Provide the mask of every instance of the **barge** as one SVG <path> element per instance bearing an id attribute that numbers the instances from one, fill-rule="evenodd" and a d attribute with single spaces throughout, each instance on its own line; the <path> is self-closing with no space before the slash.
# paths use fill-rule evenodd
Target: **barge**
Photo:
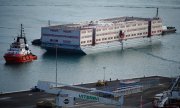
<path id="1" fill-rule="evenodd" d="M 109 49 L 120 49 L 124 48 L 133 47 L 137 45 L 145 43 L 148 44 L 150 41 L 155 40 L 159 40 L 161 36 L 163 28 L 162 25 L 162 19 L 158 17 L 151 18 L 129 17 L 115 17 L 117 18 L 99 19 L 101 20 L 88 21 L 77 23 L 70 24 L 58 25 L 43 27 L 41 29 L 41 46 L 47 50 L 51 50 L 56 48 L 67 51 L 80 52 L 84 52 L 82 53 L 88 54 L 101 51 L 106 51 Z"/>
<path id="2" fill-rule="evenodd" d="M 50 26 L 44 27 L 41 28 L 41 37 L 40 41 L 42 47 L 48 50 L 60 49 L 65 51 L 82 52 L 86 54 L 111 50 L 123 49 L 124 48 L 135 47 L 135 46 L 152 44 L 152 42 L 159 41 L 160 41 L 161 36 L 163 31 L 163 27 L 162 20 L 158 15 L 158 7 L 157 9 L 156 16 L 152 18 L 130 17 L 126 16 L 124 17 L 119 17 L 103 19 L 88 21 L 76 23 L 59 25 Z"/>

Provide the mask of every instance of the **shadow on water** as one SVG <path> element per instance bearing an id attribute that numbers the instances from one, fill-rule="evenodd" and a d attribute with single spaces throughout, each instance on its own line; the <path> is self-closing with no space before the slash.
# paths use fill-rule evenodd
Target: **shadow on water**
<path id="1" fill-rule="evenodd" d="M 76 59 L 86 56 L 85 54 L 81 53 L 75 53 L 69 52 L 65 52 L 58 50 L 57 53 L 58 58 L 71 58 L 69 59 L 76 58 Z M 56 51 L 46 51 L 42 56 L 43 59 L 54 59 L 56 56 Z"/>
<path id="2" fill-rule="evenodd" d="M 30 64 L 31 64 L 31 62 L 27 62 L 25 63 L 5 63 L 4 66 L 7 67 L 18 68 L 26 66 Z"/>
<path id="3" fill-rule="evenodd" d="M 29 70 L 32 65 L 32 62 L 29 62 L 25 63 L 18 63 L 14 64 L 16 63 L 12 64 L 6 63 L 5 62 L 4 67 L 6 67 L 6 68 L 9 72 L 15 73 L 13 72 L 18 73 L 22 73 L 23 71 L 23 73 Z M 10 70 L 11 70 L 12 71 L 10 71 Z"/>
<path id="4" fill-rule="evenodd" d="M 129 51 L 130 50 L 134 50 L 144 52 L 149 52 L 156 51 L 160 50 L 162 46 L 161 42 L 156 42 L 149 45 L 140 45 L 136 47 L 130 48 L 124 48 L 122 51 L 122 49 L 102 52 L 94 53 L 86 55 L 82 53 L 67 52 L 59 50 L 57 52 L 57 60 L 64 61 L 69 62 L 67 61 L 76 62 L 86 60 L 87 60 L 87 59 L 91 61 L 91 60 L 95 60 L 101 58 L 112 57 L 116 56 L 117 57 L 124 57 Z M 49 50 L 51 51 L 47 51 L 42 55 L 42 59 L 49 61 L 50 60 L 54 61 L 56 58 L 56 51 L 54 50 Z"/>

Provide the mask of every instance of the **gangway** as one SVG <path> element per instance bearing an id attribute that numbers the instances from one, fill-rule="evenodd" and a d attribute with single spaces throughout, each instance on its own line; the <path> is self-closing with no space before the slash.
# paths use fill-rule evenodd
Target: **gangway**
<path id="1" fill-rule="evenodd" d="M 169 90 L 159 94 L 156 94 L 154 98 L 153 105 L 155 108 L 164 108 L 171 107 L 175 108 L 173 107 L 177 107 L 179 108 L 180 104 L 180 76 L 178 76 L 174 82 Z"/>
<path id="2" fill-rule="evenodd" d="M 77 86 L 69 85 L 61 83 L 58 83 L 46 81 L 38 81 L 37 87 L 38 89 L 47 93 L 54 94 L 56 95 L 56 106 L 61 107 L 73 107 L 75 104 L 75 102 L 74 102 L 76 98 L 78 99 L 82 99 L 82 100 L 95 102 L 110 105 L 114 105 L 118 107 L 119 108 L 121 108 L 123 104 L 124 99 L 123 95 L 117 97 L 114 93 L 100 90 L 96 90 L 95 88 L 88 88 Z M 111 97 L 99 96 L 98 93 L 107 94 Z M 58 87 L 54 86 L 57 85 L 58 85 Z"/>

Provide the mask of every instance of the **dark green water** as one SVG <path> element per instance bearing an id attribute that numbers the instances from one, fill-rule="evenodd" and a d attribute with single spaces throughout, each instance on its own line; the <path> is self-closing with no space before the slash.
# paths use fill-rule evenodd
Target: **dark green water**
<path id="1" fill-rule="evenodd" d="M 50 0 L 0 0 L 0 92 L 6 92 L 29 89 L 36 84 L 38 80 L 42 80 L 55 81 L 55 54 L 50 54 L 39 47 L 31 45 L 30 43 L 33 39 L 40 38 L 40 30 L 42 26 L 46 26 L 48 24 L 48 20 L 51 20 L 51 24 L 61 24 L 104 18 L 123 16 L 151 17 L 155 16 L 156 8 L 154 7 L 159 7 L 159 16 L 163 19 L 164 25 L 171 25 L 176 27 L 178 31 L 174 34 L 163 36 L 160 43 L 153 45 L 130 49 L 126 49 L 123 51 L 118 51 L 106 52 L 88 55 L 78 55 L 58 53 L 58 81 L 61 82 L 71 84 L 77 84 L 81 83 L 94 82 L 104 77 L 104 72 L 103 67 L 106 67 L 105 72 L 105 77 L 107 80 L 112 79 L 121 79 L 157 75 L 168 76 L 170 77 L 179 75 L 180 71 L 180 19 L 180 0 L 105 0 Z M 16 35 L 19 33 L 19 27 L 22 22 L 24 25 L 31 51 L 38 56 L 38 60 L 33 62 L 17 65 L 6 65 L 3 56 Z"/>

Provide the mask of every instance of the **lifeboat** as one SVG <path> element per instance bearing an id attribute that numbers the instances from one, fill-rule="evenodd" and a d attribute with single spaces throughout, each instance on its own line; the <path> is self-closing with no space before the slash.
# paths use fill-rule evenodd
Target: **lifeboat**
<path id="1" fill-rule="evenodd" d="M 25 35 L 23 32 L 24 32 L 24 28 L 22 27 L 22 23 L 21 26 L 21 31 L 20 36 L 17 36 L 14 42 L 11 44 L 9 49 L 8 49 L 7 53 L 4 54 L 4 58 L 7 64 L 8 63 L 19 63 L 30 62 L 34 60 L 37 60 L 37 56 L 33 54 L 32 53 L 30 49 L 29 51 L 29 49 Z"/>

